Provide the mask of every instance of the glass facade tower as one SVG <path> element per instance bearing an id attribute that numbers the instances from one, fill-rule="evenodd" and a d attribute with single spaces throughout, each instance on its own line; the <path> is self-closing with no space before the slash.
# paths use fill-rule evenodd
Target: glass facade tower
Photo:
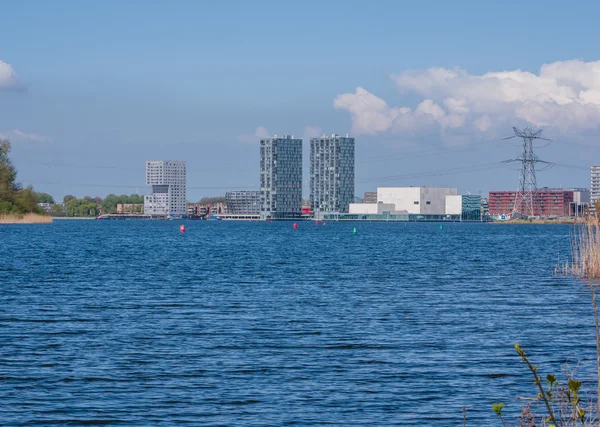
<path id="1" fill-rule="evenodd" d="M 354 202 L 355 168 L 355 138 L 333 135 L 325 136 L 310 139 L 310 199 L 311 207 L 317 219 L 321 213 L 334 212 L 348 213 L 349 209 L 349 204 Z"/>
<path id="2" fill-rule="evenodd" d="M 302 139 L 295 139 L 289 135 L 279 137 L 275 136 L 271 138 L 262 139 L 260 143 L 260 214 L 263 219 L 285 219 L 300 218 L 302 211 Z"/>

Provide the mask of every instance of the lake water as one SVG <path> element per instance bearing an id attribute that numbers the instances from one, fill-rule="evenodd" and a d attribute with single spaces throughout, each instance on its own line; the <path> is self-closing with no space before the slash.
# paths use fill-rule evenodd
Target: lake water
<path id="1" fill-rule="evenodd" d="M 291 223 L 188 221 L 183 235 L 177 221 L 56 221 L 50 225 L 0 225 L 0 425 L 113 424 L 146 426 L 154 423 L 198 425 L 355 425 L 462 426 L 462 406 L 467 406 L 468 426 L 498 425 L 490 405 L 503 400 L 510 415 L 521 410 L 515 397 L 536 395 L 532 380 L 512 346 L 518 340 L 544 372 L 559 372 L 566 361 L 579 362 L 584 387 L 594 389 L 595 346 L 592 305 L 585 284 L 552 274 L 559 255 L 564 259 L 569 253 L 569 226 L 468 224 L 380 223 L 329 223 L 325 226 L 302 221 L 294 231 Z"/>

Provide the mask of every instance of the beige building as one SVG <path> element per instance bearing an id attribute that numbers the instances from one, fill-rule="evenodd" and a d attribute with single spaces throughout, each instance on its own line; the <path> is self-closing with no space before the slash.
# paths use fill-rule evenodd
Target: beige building
<path id="1" fill-rule="evenodd" d="M 117 213 L 120 214 L 125 214 L 144 213 L 144 204 L 117 204 Z"/>

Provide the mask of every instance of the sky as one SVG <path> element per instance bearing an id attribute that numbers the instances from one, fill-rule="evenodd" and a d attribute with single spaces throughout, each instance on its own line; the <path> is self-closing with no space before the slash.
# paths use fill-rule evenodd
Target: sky
<path id="1" fill-rule="evenodd" d="M 145 181 L 145 160 L 186 160 L 188 173 L 188 201 L 221 194 L 233 189 L 259 189 L 259 138 L 274 134 L 289 134 L 304 138 L 304 197 L 308 197 L 308 138 L 325 133 L 348 134 L 356 138 L 356 196 L 383 186 L 436 185 L 457 187 L 461 193 L 485 194 L 490 190 L 517 188 L 518 167 L 499 163 L 520 156 L 520 141 L 501 139 L 513 135 L 513 127 L 533 126 L 554 142 L 536 144 L 537 156 L 557 165 L 537 174 L 539 187 L 589 187 L 589 165 L 600 162 L 600 26 L 600 2 L 384 1 L 188 1 L 4 1 L 0 6 L 0 135 L 11 140 L 19 181 L 61 199 L 65 195 L 103 197 L 110 193 L 149 193 Z"/>

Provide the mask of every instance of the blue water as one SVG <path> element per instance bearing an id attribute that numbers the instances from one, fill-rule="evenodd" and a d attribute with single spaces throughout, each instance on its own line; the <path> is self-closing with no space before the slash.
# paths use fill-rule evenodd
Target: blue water
<path id="1" fill-rule="evenodd" d="M 452 224 L 394 223 L 329 223 L 325 226 L 303 221 L 295 231 L 290 223 L 186 222 L 186 233 L 180 234 L 178 221 L 56 221 L 50 225 L 0 225 L 0 425 L 53 425 L 114 424 L 147 426 L 155 423 L 189 425 L 349 425 L 462 426 L 462 407 L 466 406 L 469 426 L 498 425 L 490 404 L 503 401 L 510 416 L 521 409 L 515 398 L 537 393 L 526 369 L 512 349 L 516 340 L 530 353 L 542 372 L 559 372 L 566 361 L 580 362 L 579 376 L 585 380 L 584 387 L 593 389 L 595 358 L 593 314 L 586 286 L 572 279 L 552 275 L 558 257 L 566 258 L 569 250 L 569 226 Z"/>

